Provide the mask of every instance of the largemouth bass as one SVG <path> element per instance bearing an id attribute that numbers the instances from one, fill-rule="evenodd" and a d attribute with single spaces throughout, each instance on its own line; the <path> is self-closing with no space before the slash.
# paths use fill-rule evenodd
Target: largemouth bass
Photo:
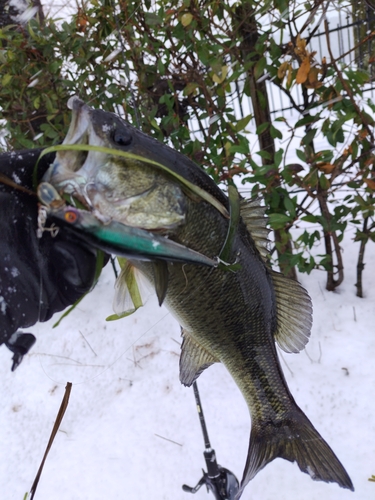
<path id="1" fill-rule="evenodd" d="M 307 292 L 297 283 L 272 270 L 267 263 L 267 233 L 264 212 L 258 201 L 240 200 L 240 218 L 226 246 L 226 260 L 237 265 L 236 270 L 217 268 L 213 269 L 175 263 L 168 264 L 169 279 L 165 303 L 181 324 L 183 341 L 180 362 L 180 381 L 189 387 L 205 369 L 217 361 L 224 364 L 240 389 L 249 407 L 252 422 L 249 448 L 240 489 L 236 498 L 240 497 L 246 484 L 267 464 L 278 457 L 297 463 L 300 469 L 316 481 L 335 482 L 342 487 L 353 490 L 352 482 L 337 457 L 296 403 L 289 390 L 278 359 L 275 342 L 286 352 L 300 352 L 308 342 L 312 321 L 312 306 Z M 230 205 L 227 197 L 199 167 L 182 155 L 140 132 L 114 114 L 92 109 L 75 98 L 71 103 L 73 118 L 64 144 L 90 144 L 133 154 L 133 158 L 121 158 L 110 153 L 66 151 L 57 153 L 56 159 L 45 179 L 59 190 L 71 193 L 92 209 L 123 223 L 169 235 L 170 239 L 204 255 L 219 256 L 231 231 Z M 157 278 L 151 264 L 134 259 L 132 261 L 156 287 Z M 206 200 L 189 188 L 190 182 L 210 196 Z"/>

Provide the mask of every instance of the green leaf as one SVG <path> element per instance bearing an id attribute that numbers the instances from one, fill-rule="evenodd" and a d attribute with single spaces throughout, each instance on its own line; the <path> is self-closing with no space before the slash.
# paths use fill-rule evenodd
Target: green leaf
<path id="1" fill-rule="evenodd" d="M 264 70 L 266 66 L 267 62 L 265 57 L 261 57 L 257 63 L 255 65 L 254 69 L 254 73 L 255 79 L 259 79 L 264 73 Z"/>
<path id="2" fill-rule="evenodd" d="M 261 135 L 264 132 L 269 128 L 270 124 L 269 122 L 264 122 L 266 123 L 263 123 L 257 127 L 256 132 L 257 135 Z"/>
<path id="3" fill-rule="evenodd" d="M 310 129 L 305 135 L 302 139 L 301 143 L 304 145 L 310 145 L 316 134 L 317 130 L 318 129 Z"/>
<path id="4" fill-rule="evenodd" d="M 212 78 L 215 83 L 220 84 L 224 81 L 227 75 L 228 71 L 228 66 L 222 66 L 220 69 L 219 74 L 215 73 L 213 74 Z"/>
<path id="5" fill-rule="evenodd" d="M 298 157 L 301 161 L 306 162 L 306 158 L 305 154 L 302 150 L 298 150 L 297 148 L 296 153 Z"/>
<path id="6" fill-rule="evenodd" d="M 319 183 L 322 189 L 324 190 L 328 190 L 330 186 L 330 182 L 329 181 L 323 173 L 322 173 L 319 178 Z"/>
<path id="7" fill-rule="evenodd" d="M 282 133 L 271 124 L 270 129 L 270 134 L 273 139 L 282 139 L 283 137 Z"/>
<path id="8" fill-rule="evenodd" d="M 12 80 L 13 76 L 10 74 L 5 74 L 2 79 L 2 86 L 6 87 Z"/>
<path id="9" fill-rule="evenodd" d="M 39 109 L 40 105 L 40 95 L 36 97 L 33 102 L 33 105 L 35 109 Z"/>
<path id="10" fill-rule="evenodd" d="M 275 153 L 274 158 L 275 167 L 278 168 L 281 163 L 283 157 L 284 151 L 283 149 L 280 149 Z"/>
<path id="11" fill-rule="evenodd" d="M 245 155 L 249 153 L 249 144 L 247 143 L 243 144 L 237 145 L 232 144 L 230 145 L 229 152 L 232 153 L 236 153 L 245 154 Z"/>
<path id="12" fill-rule="evenodd" d="M 199 84 L 195 82 L 189 82 L 186 86 L 183 91 L 183 95 L 187 96 L 194 93 L 195 92 L 198 87 L 199 89 Z"/>
<path id="13" fill-rule="evenodd" d="M 183 26 L 186 27 L 191 23 L 193 19 L 193 15 L 190 13 L 184 13 L 181 17 L 180 21 Z"/>
<path id="14" fill-rule="evenodd" d="M 285 208 L 290 214 L 290 216 L 294 218 L 296 214 L 295 205 L 291 199 L 287 196 L 283 199 L 283 200 Z"/>
<path id="15" fill-rule="evenodd" d="M 155 13 L 151 12 L 148 12 L 144 13 L 146 24 L 150 25 L 151 26 L 158 26 L 162 24 L 163 23 L 163 19 L 162 19 Z"/>
<path id="16" fill-rule="evenodd" d="M 296 122 L 295 127 L 296 128 L 298 128 L 302 126 L 308 125 L 317 121 L 320 117 L 319 115 L 313 116 L 315 115 L 308 115 Z"/>
<path id="17" fill-rule="evenodd" d="M 270 153 L 266 151 L 258 151 L 256 154 L 260 156 L 262 158 L 268 160 L 272 160 L 272 157 Z"/>
<path id="18" fill-rule="evenodd" d="M 240 132 L 241 130 L 245 129 L 248 124 L 251 120 L 253 116 L 251 113 L 243 118 L 237 121 L 235 128 L 236 132 Z"/>
<path id="19" fill-rule="evenodd" d="M 165 73 L 165 67 L 163 63 L 161 58 L 160 57 L 157 63 L 157 67 L 159 74 L 163 76 Z"/>
<path id="20" fill-rule="evenodd" d="M 312 223 L 317 223 L 318 221 L 318 217 L 313 215 L 308 215 L 301 217 L 301 220 Z"/>
<path id="21" fill-rule="evenodd" d="M 268 215 L 271 226 L 275 229 L 279 229 L 283 228 L 289 223 L 292 221 L 291 217 L 287 215 L 278 213 L 273 213 Z"/>

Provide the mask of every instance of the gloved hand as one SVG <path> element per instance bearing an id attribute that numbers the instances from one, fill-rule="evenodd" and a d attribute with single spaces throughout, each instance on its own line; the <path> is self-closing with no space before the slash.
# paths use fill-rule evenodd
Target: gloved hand
<path id="1" fill-rule="evenodd" d="M 65 234 L 61 229 L 55 238 L 45 231 L 41 239 L 37 238 L 37 197 L 4 185 L 0 180 L 0 344 L 5 342 L 14 353 L 12 371 L 16 368 L 27 350 L 32 344 L 32 338 L 22 336 L 17 329 L 29 327 L 39 321 L 46 321 L 56 312 L 60 311 L 73 303 L 89 290 L 93 283 L 96 264 L 96 250 L 90 247 L 70 234 Z M 40 149 L 0 154 L 0 173 L 22 186 L 32 189 L 32 179 L 34 167 L 41 150 Z M 39 181 L 55 156 L 51 154 L 42 158 L 38 166 Z"/>

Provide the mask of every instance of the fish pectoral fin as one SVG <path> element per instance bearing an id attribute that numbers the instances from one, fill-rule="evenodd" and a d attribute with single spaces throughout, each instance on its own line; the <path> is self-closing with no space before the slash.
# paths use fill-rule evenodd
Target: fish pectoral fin
<path id="1" fill-rule="evenodd" d="M 327 443 L 320 435 L 303 412 L 298 407 L 294 407 L 288 416 L 280 421 L 274 422 L 270 420 L 265 421 L 254 418 L 252 422 L 252 428 L 248 455 L 240 488 L 235 500 L 240 497 L 245 487 L 252 478 L 271 461 L 278 457 L 285 459 L 291 462 L 296 462 L 301 471 L 309 474 L 312 480 L 337 483 L 341 487 L 354 491 L 352 481 L 341 463 Z"/>
<path id="2" fill-rule="evenodd" d="M 271 272 L 276 297 L 277 307 L 277 327 L 274 336 L 280 348 L 287 352 L 298 353 L 305 347 L 309 340 L 312 324 L 312 305 L 311 300 L 306 290 L 296 281 L 286 277 L 279 273 L 272 271 Z"/>
<path id="3" fill-rule="evenodd" d="M 108 317 L 107 320 L 113 320 L 128 316 L 144 305 L 148 298 L 152 293 L 150 286 L 142 272 L 135 267 L 132 262 L 124 258 L 118 257 L 118 261 L 122 270 L 116 280 L 115 287 L 115 293 L 113 301 L 113 309 L 115 314 Z"/>
<path id="4" fill-rule="evenodd" d="M 187 386 L 191 386 L 194 382 L 204 370 L 214 363 L 221 361 L 216 358 L 196 341 L 185 329 L 181 328 L 183 340 L 180 359 L 180 380 L 183 385 Z"/>
<path id="5" fill-rule="evenodd" d="M 166 261 L 160 260 L 153 262 L 153 268 L 155 289 L 158 299 L 160 307 L 162 305 L 166 295 L 168 287 L 169 276 L 168 265 Z"/>

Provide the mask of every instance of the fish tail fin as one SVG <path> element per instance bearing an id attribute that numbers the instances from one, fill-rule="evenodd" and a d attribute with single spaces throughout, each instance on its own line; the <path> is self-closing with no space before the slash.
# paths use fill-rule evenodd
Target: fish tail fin
<path id="1" fill-rule="evenodd" d="M 240 490 L 236 499 L 240 497 L 245 486 L 259 471 L 275 458 L 280 457 L 292 462 L 296 461 L 301 471 L 310 475 L 312 479 L 328 482 L 336 482 L 339 486 L 354 491 L 353 484 L 345 469 L 329 446 L 316 430 L 306 416 L 299 408 L 295 407 L 293 414 L 278 422 L 267 422 L 257 421 L 253 422 L 248 455 Z"/>

